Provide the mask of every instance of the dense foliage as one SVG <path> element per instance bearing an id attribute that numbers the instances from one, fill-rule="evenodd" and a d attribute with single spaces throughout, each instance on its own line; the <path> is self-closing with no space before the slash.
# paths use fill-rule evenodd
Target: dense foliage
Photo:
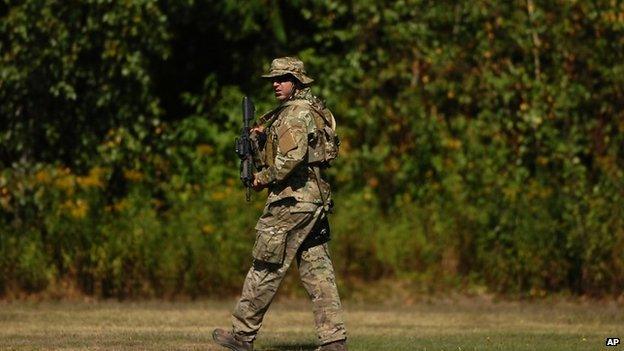
<path id="1" fill-rule="evenodd" d="M 487 287 L 491 291 L 537 295 L 563 291 L 581 294 L 621 294 L 624 277 L 624 2 L 611 0 L 583 1 L 365 1 L 299 0 L 295 1 L 103 0 L 65 1 L 1 0 L 0 13 L 0 293 L 51 291 L 62 294 L 73 291 L 100 296 L 155 296 L 224 294 L 237 291 L 250 261 L 253 226 L 265 196 L 257 195 L 251 205 L 244 202 L 232 146 L 240 124 L 240 100 L 244 92 L 253 96 L 260 112 L 273 106 L 270 87 L 258 78 L 274 56 L 301 56 L 315 80 L 314 92 L 324 98 L 337 116 L 342 143 L 340 161 L 328 172 L 336 192 L 337 209 L 333 217 L 333 257 L 342 279 L 348 283 L 398 277 L 422 289 Z"/>

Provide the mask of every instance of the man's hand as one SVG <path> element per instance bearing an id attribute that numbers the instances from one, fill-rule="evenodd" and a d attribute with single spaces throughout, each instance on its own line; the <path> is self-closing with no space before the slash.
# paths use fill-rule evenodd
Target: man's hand
<path id="1" fill-rule="evenodd" d="M 259 181 L 255 174 L 254 175 L 253 185 L 252 186 L 255 191 L 260 191 L 265 188 L 265 185 L 262 185 Z"/>
<path id="2" fill-rule="evenodd" d="M 250 129 L 250 132 L 263 133 L 265 128 L 264 125 L 257 125 Z"/>
<path id="3" fill-rule="evenodd" d="M 266 142 L 267 137 L 265 131 L 264 133 L 265 128 L 262 124 L 258 126 L 254 126 L 254 127 L 250 129 L 250 134 L 252 141 L 254 145 L 254 153 L 264 149 Z"/>

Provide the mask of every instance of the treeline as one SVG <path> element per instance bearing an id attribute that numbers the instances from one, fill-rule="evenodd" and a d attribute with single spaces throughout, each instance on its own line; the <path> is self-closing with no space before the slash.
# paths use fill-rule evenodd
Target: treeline
<path id="1" fill-rule="evenodd" d="M 340 158 L 328 174 L 334 186 L 337 208 L 332 218 L 333 256 L 342 281 L 353 283 L 397 278 L 422 291 L 483 287 L 495 292 L 540 296 L 552 292 L 597 295 L 621 295 L 624 279 L 624 3 L 620 1 L 361 1 L 299 0 L 295 1 L 101 0 L 65 1 L 1 0 L 0 11 L 0 296 L 44 291 L 75 292 L 102 297 L 197 296 L 237 293 L 250 260 L 254 223 L 262 208 L 264 194 L 256 195 L 252 204 L 245 203 L 232 143 L 240 127 L 240 99 L 246 93 L 255 99 L 258 111 L 267 111 L 274 103 L 269 85 L 258 78 L 275 56 L 298 55 L 316 81 L 314 89 L 335 112 L 342 141 Z"/>

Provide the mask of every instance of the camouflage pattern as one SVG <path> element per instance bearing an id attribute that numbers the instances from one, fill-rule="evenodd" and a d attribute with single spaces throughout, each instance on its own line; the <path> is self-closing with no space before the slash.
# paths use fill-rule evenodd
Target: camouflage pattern
<path id="1" fill-rule="evenodd" d="M 265 118 L 267 140 L 264 149 L 264 163 L 267 167 L 255 175 L 261 184 L 269 187 L 268 203 L 291 197 L 301 202 L 308 202 L 322 204 L 329 201 L 331 196 L 329 185 L 321 178 L 315 176 L 314 171 L 307 165 L 309 135 L 314 135 L 317 129 L 314 118 L 314 111 L 309 103 L 296 103 L 300 101 L 317 101 L 308 87 L 296 92 L 290 100 L 285 102 Z M 322 197 L 318 186 L 323 190 Z"/>
<path id="2" fill-rule="evenodd" d="M 264 78 L 272 78 L 282 76 L 288 74 L 292 75 L 299 80 L 302 84 L 307 85 L 315 81 L 307 75 L 304 65 L 302 61 L 295 57 L 283 57 L 281 58 L 277 58 L 273 60 L 270 69 L 270 71 L 262 76 Z"/>
<path id="3" fill-rule="evenodd" d="M 327 243 L 302 250 L 302 245 L 316 222 L 323 213 L 320 206 L 296 202 L 282 201 L 267 205 L 258 223 L 257 241 L 266 236 L 272 236 L 270 227 L 283 228 L 290 228 L 282 251 L 278 254 L 281 258 L 280 263 L 271 263 L 256 259 L 247 274 L 241 297 L 233 313 L 233 330 L 239 340 L 252 342 L 262 325 L 263 318 L 293 260 L 297 261 L 301 280 L 312 301 L 314 317 L 319 340 L 323 344 L 346 339 L 346 333 L 341 314 L 341 305 L 334 277 L 334 272 L 330 258 Z M 269 258 L 276 253 L 275 246 L 266 252 Z"/>
<path id="4" fill-rule="evenodd" d="M 264 168 L 255 177 L 270 190 L 263 213 L 256 224 L 256 239 L 252 253 L 254 262 L 246 277 L 241 297 L 233 313 L 233 330 L 238 340 L 253 341 L 261 327 L 263 319 L 291 263 L 296 259 L 301 280 L 311 299 L 318 336 L 322 344 L 346 339 L 346 333 L 341 314 L 341 306 L 326 240 L 317 241 L 318 223 L 327 223 L 324 202 L 330 195 L 329 184 L 322 180 L 308 162 L 309 140 L 313 140 L 316 129 L 311 103 L 298 103 L 302 101 L 311 102 L 315 100 L 308 87 L 295 92 L 291 98 L 262 118 L 266 132 L 266 141 L 263 147 L 256 137 L 254 141 L 261 151 L 260 162 Z"/>

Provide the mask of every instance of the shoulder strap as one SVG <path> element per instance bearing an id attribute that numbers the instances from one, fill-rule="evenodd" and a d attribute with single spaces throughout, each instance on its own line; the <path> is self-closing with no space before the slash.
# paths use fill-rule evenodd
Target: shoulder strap
<path id="1" fill-rule="evenodd" d="M 307 100 L 303 99 L 297 99 L 293 100 L 290 100 L 284 103 L 282 106 L 283 107 L 295 105 L 296 106 L 305 106 L 310 108 L 314 112 L 315 118 L 314 118 L 317 129 L 322 129 L 326 125 L 335 130 L 335 124 L 336 126 L 335 120 L 332 114 L 330 112 L 330 121 L 328 118 L 323 112 L 318 110 L 312 103 Z"/>
<path id="2" fill-rule="evenodd" d="M 264 127 L 269 127 L 275 120 L 280 111 L 286 106 L 282 105 L 281 105 L 276 108 L 264 114 L 258 118 L 259 125 L 260 124 L 262 124 L 266 126 Z"/>
<path id="3" fill-rule="evenodd" d="M 289 106 L 295 105 L 304 106 L 304 105 L 309 106 L 313 108 L 310 104 L 305 102 L 301 98 L 296 100 L 290 100 L 267 112 L 258 118 L 258 122 L 261 124 L 266 124 L 264 123 L 272 122 L 279 113 L 285 108 Z"/>

